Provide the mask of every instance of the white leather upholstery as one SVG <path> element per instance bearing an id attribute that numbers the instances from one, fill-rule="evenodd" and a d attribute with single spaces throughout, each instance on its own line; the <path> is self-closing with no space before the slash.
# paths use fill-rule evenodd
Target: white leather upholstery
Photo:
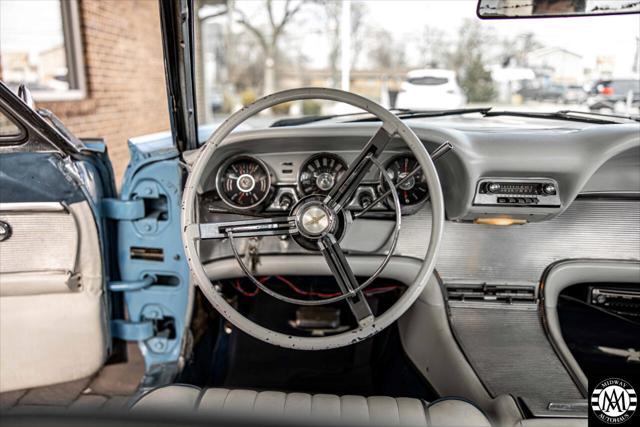
<path id="1" fill-rule="evenodd" d="M 211 388 L 205 389 L 183 385 L 173 385 L 152 390 L 134 404 L 133 411 L 147 411 L 160 409 L 181 411 L 192 410 L 204 414 L 235 414 L 292 418 L 309 419 L 330 423 L 335 422 L 342 424 L 369 424 L 389 426 L 428 426 L 487 427 L 491 425 L 482 412 L 473 405 L 464 401 L 455 399 L 445 399 L 437 401 L 430 405 L 420 400 L 411 398 L 396 398 L 381 396 L 366 397 L 360 396 L 341 396 L 324 394 L 288 393 L 269 391 L 235 390 Z"/>
<path id="2" fill-rule="evenodd" d="M 0 244 L 0 392 L 31 388 L 71 381 L 90 376 L 99 370 L 107 355 L 107 335 L 105 305 L 103 289 L 101 248 L 94 218 L 88 203 L 84 201 L 68 205 L 68 211 L 31 211 L 27 214 L 5 214 L 0 210 L 0 218 L 15 226 L 11 237 Z M 78 280 L 70 279 L 73 272 Z"/>
<path id="3" fill-rule="evenodd" d="M 79 231 L 73 216 L 64 210 L 48 211 L 10 212 L 0 210 L 0 220 L 10 224 L 12 231 L 12 236 L 1 244 L 0 249 L 2 259 L 0 266 L 0 274 L 7 273 L 61 271 L 74 271 L 79 247 Z M 46 209 L 51 209 L 48 205 Z"/>
<path id="4" fill-rule="evenodd" d="M 7 297 L 37 295 L 67 293 L 77 289 L 77 281 L 73 282 L 70 271 L 51 271 L 47 272 L 32 272 L 10 273 L 0 273 L 0 297 Z"/>

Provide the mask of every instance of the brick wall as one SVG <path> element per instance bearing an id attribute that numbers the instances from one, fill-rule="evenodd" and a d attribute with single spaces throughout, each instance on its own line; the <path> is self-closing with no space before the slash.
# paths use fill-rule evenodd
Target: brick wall
<path id="1" fill-rule="evenodd" d="M 78 137 L 102 137 L 106 141 L 119 186 L 129 158 L 127 144 L 128 138 L 169 129 L 158 0 L 79 0 L 88 94 L 86 99 L 79 101 L 51 102 L 39 102 L 36 106 L 52 110 Z"/>

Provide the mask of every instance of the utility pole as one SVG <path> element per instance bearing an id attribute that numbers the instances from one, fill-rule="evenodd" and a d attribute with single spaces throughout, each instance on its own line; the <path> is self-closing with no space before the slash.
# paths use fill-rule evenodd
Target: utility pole
<path id="1" fill-rule="evenodd" d="M 351 50 L 351 0 L 346 0 L 342 2 L 341 21 L 340 31 L 341 43 L 341 89 L 345 91 L 349 91 L 350 87 Z"/>
<path id="2" fill-rule="evenodd" d="M 640 37 L 636 37 L 636 48 L 634 61 L 632 69 L 632 71 L 636 73 L 640 71 Z"/>

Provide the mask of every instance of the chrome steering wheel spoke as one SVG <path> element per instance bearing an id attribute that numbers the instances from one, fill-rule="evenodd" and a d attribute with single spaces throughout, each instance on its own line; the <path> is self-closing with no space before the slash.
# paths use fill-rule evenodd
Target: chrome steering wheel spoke
<path id="1" fill-rule="evenodd" d="M 225 222 L 209 223 L 203 223 L 197 224 L 198 232 L 197 237 L 201 239 L 221 239 L 228 238 L 231 233 L 235 237 L 255 237 L 268 236 L 291 235 L 299 233 L 296 224 L 295 217 L 288 216 L 286 217 L 276 217 L 272 218 L 241 220 Z"/>
<path id="2" fill-rule="evenodd" d="M 336 213 L 346 207 L 356 193 L 357 189 L 372 165 L 372 159 L 377 159 L 391 140 L 394 134 L 391 134 L 382 126 L 367 143 L 359 154 L 349 166 L 347 170 L 327 195 L 324 201 L 326 205 Z"/>
<path id="3" fill-rule="evenodd" d="M 361 288 L 341 248 L 335 238 L 332 234 L 328 234 L 319 241 L 318 245 L 342 293 L 346 296 L 346 300 L 359 326 L 364 326 L 372 322 L 375 318 L 363 292 L 358 288 Z"/>

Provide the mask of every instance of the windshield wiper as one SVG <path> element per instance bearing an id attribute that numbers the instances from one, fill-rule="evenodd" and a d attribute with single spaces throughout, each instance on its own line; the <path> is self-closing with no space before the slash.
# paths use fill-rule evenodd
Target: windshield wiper
<path id="1" fill-rule="evenodd" d="M 327 120 L 341 116 L 339 115 L 318 115 L 316 116 L 307 116 L 291 118 L 286 118 L 275 121 L 269 127 L 276 127 L 295 126 L 302 125 L 315 122 Z"/>
<path id="2" fill-rule="evenodd" d="M 552 119 L 573 121 L 597 124 L 619 124 L 621 123 L 620 119 L 640 121 L 640 119 L 632 116 L 627 117 L 603 114 L 569 110 L 565 110 L 554 112 L 537 112 L 515 111 L 506 110 L 500 111 L 494 111 L 492 110 L 482 114 L 486 117 L 505 116 L 528 117 L 533 118 Z M 590 116 L 598 116 L 596 117 L 588 117 Z M 602 117 L 608 117 L 606 119 Z"/>
<path id="3" fill-rule="evenodd" d="M 295 126 L 342 117 L 361 116 L 365 117 L 347 121 L 351 123 L 358 122 L 367 122 L 380 121 L 377 117 L 366 112 L 329 115 L 309 116 L 294 118 L 288 118 L 277 120 L 269 126 L 272 127 Z M 398 118 L 403 119 L 411 118 L 434 117 L 453 115 L 459 115 L 473 113 L 478 113 L 485 114 L 490 110 L 490 106 L 483 108 L 466 108 L 442 110 L 423 110 L 401 109 L 390 109 Z"/>
<path id="4" fill-rule="evenodd" d="M 560 113 L 568 115 L 576 115 L 605 117 L 626 119 L 629 120 L 640 121 L 640 115 L 630 115 L 608 114 L 592 112 L 588 112 L 575 110 L 561 110 L 556 113 Z"/>
<path id="5" fill-rule="evenodd" d="M 454 115 L 460 115 L 474 113 L 486 114 L 490 111 L 491 107 L 484 107 L 480 108 L 465 108 L 442 110 L 397 110 L 396 116 L 401 119 L 417 118 L 438 117 Z M 361 122 L 380 121 L 377 117 L 372 116 L 364 118 L 352 120 L 349 122 Z"/>
<path id="6" fill-rule="evenodd" d="M 359 116 L 375 117 L 366 111 L 359 111 L 357 112 L 327 115 L 316 115 L 291 118 L 286 118 L 280 119 L 272 123 L 269 127 L 274 127 L 295 126 L 300 125 L 342 117 Z M 396 114 L 409 112 L 412 110 L 396 108 L 391 108 L 388 110 Z"/>
<path id="7" fill-rule="evenodd" d="M 507 110 L 494 111 L 491 107 L 477 107 L 475 108 L 464 108 L 441 110 L 422 110 L 400 109 L 390 109 L 398 118 L 402 119 L 419 118 L 438 117 L 476 113 L 480 113 L 485 117 L 510 116 L 562 120 L 599 124 L 620 124 L 621 120 L 627 120 L 640 121 L 640 117 L 631 115 L 618 115 L 587 112 L 572 110 L 562 110 L 554 112 L 534 112 Z M 346 121 L 350 123 L 365 122 L 375 122 L 380 120 L 378 118 L 366 112 L 329 115 L 309 116 L 294 118 L 286 118 L 275 121 L 270 127 L 294 126 L 343 117 L 352 117 L 363 116 L 361 117 Z"/>

